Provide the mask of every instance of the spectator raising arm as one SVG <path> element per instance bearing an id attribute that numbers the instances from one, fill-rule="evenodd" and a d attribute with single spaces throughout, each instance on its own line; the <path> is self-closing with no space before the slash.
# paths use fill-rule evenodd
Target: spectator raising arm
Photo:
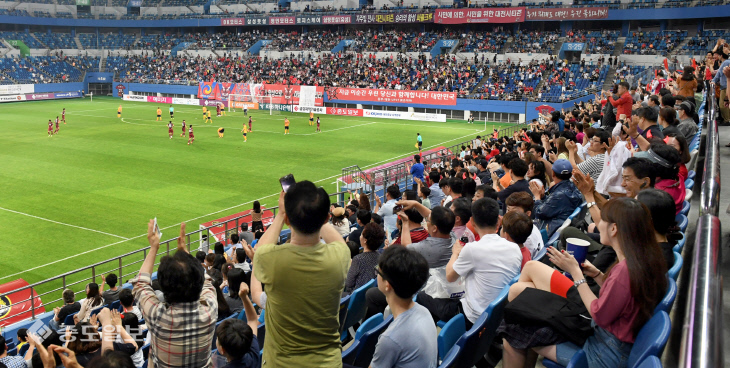
<path id="1" fill-rule="evenodd" d="M 140 269 L 140 273 L 152 274 L 156 258 L 160 243 L 160 238 L 156 231 L 155 232 L 154 220 L 151 219 L 148 224 L 148 231 L 147 235 L 148 241 L 150 245 L 150 250 L 145 259 Z M 182 225 L 183 232 L 184 230 L 184 222 Z"/>
<path id="2" fill-rule="evenodd" d="M 258 331 L 258 316 L 252 303 L 248 296 L 249 292 L 249 289 L 245 282 L 242 282 L 239 289 L 239 296 L 243 303 L 245 313 L 247 321 L 248 326 L 254 331 Z"/>
<path id="3" fill-rule="evenodd" d="M 285 193 L 286 192 L 282 191 L 279 196 L 277 213 L 274 219 L 269 227 L 266 231 L 262 236 L 257 244 L 278 244 L 279 236 L 283 228 L 285 215 L 284 200 Z"/>

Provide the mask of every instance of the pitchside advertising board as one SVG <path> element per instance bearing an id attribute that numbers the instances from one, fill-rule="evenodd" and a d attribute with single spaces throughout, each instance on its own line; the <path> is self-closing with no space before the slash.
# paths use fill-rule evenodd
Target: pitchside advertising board
<path id="1" fill-rule="evenodd" d="M 0 95 L 0 103 L 11 102 L 31 101 L 44 100 L 60 99 L 73 98 L 78 98 L 82 97 L 80 92 L 64 92 L 60 93 L 38 93 L 26 94 L 4 95 Z"/>
<path id="2" fill-rule="evenodd" d="M 0 95 L 14 95 L 34 93 L 34 84 L 13 84 L 11 85 L 0 85 Z"/>
<path id="3" fill-rule="evenodd" d="M 235 95 L 248 96 L 248 101 L 240 101 L 247 102 L 262 103 L 265 96 L 267 103 L 286 105 L 323 106 L 324 87 L 318 86 L 305 86 L 293 85 L 291 86 L 276 84 L 234 83 L 216 82 L 199 82 L 198 99 L 221 101 L 227 101 L 231 94 Z"/>

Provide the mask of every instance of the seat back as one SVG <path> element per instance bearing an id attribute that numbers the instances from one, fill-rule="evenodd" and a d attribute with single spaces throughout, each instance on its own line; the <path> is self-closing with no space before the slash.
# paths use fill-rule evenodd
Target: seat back
<path id="1" fill-rule="evenodd" d="M 533 260 L 537 261 L 541 261 L 547 253 L 549 246 L 552 246 L 546 242 L 542 249 L 540 249 Z"/>
<path id="2" fill-rule="evenodd" d="M 349 302 L 351 295 L 347 295 L 341 299 L 339 311 L 339 316 L 340 332 L 342 329 L 343 324 L 344 326 L 345 318 L 347 313 Z"/>
<path id="3" fill-rule="evenodd" d="M 73 317 L 79 312 L 77 312 L 67 315 L 63 322 L 64 325 L 67 326 L 73 326 L 74 324 L 74 319 Z"/>
<path id="4" fill-rule="evenodd" d="M 684 246 L 686 241 L 686 238 L 683 233 L 682 235 L 683 237 L 677 243 L 673 248 L 673 251 L 681 254 L 681 252 Z"/>
<path id="5" fill-rule="evenodd" d="M 112 310 L 116 309 L 117 311 L 121 305 L 121 303 L 118 299 L 117 301 L 112 302 L 110 306 L 110 309 Z"/>
<path id="6" fill-rule="evenodd" d="M 543 243 L 547 243 L 548 239 L 549 241 L 548 233 L 546 229 L 542 229 L 541 228 L 540 233 L 542 237 Z"/>
<path id="7" fill-rule="evenodd" d="M 671 328 L 671 324 L 668 313 L 661 311 L 653 316 L 640 330 L 633 345 L 631 352 L 628 358 L 628 367 L 635 367 L 644 360 L 651 356 L 657 357 L 662 355 L 665 346 L 668 340 Z"/>
<path id="8" fill-rule="evenodd" d="M 350 364 L 355 360 L 356 354 L 360 347 L 360 339 L 364 333 L 369 332 L 375 328 L 384 321 L 382 312 L 372 316 L 360 325 L 357 331 L 354 339 L 348 348 L 342 352 L 342 356 L 343 362 Z"/>
<path id="9" fill-rule="evenodd" d="M 685 200 L 684 202 L 683 200 L 682 210 L 681 208 L 680 214 L 687 216 L 689 211 L 691 208 L 691 206 L 689 202 Z"/>
<path id="10" fill-rule="evenodd" d="M 665 295 L 657 306 L 654 311 L 655 314 L 661 311 L 669 313 L 672 307 L 677 295 L 678 288 L 675 280 L 668 276 L 668 284 L 667 291 Z"/>
<path id="11" fill-rule="evenodd" d="M 685 185 L 686 189 L 693 189 L 694 184 L 694 180 L 692 179 L 688 179 L 685 181 Z"/>
<path id="12" fill-rule="evenodd" d="M 683 260 L 680 254 L 676 252 L 674 252 L 675 261 L 673 266 L 671 267 L 667 273 L 669 277 L 676 281 L 678 277 L 679 272 L 681 269 L 683 262 Z"/>
<path id="13" fill-rule="evenodd" d="M 365 317 L 367 308 L 365 300 L 365 295 L 368 289 L 375 286 L 375 278 L 359 288 L 353 291 L 349 298 L 349 302 L 344 321 L 341 322 L 340 332 L 345 336 L 348 329 L 353 326 Z"/>
<path id="14" fill-rule="evenodd" d="M 681 214 L 679 214 L 675 216 L 675 220 L 682 233 L 684 233 L 688 225 L 688 218 L 684 215 L 680 213 Z"/>
<path id="15" fill-rule="evenodd" d="M 393 320 L 393 316 L 391 315 L 371 330 L 363 332 L 360 338 L 359 348 L 352 364 L 358 367 L 368 367 L 372 360 L 379 336 L 384 332 Z"/>
<path id="16" fill-rule="evenodd" d="M 462 351 L 461 346 L 455 344 L 448 352 L 441 362 L 438 368 L 448 368 L 455 367 L 456 362 L 460 358 Z"/>
<path id="17" fill-rule="evenodd" d="M 462 351 L 454 366 L 459 367 L 470 368 L 476 364 L 488 351 L 496 335 L 496 331 L 503 317 L 503 311 L 506 304 L 510 285 L 506 285 L 501 292 L 476 321 L 470 330 L 466 331 L 459 339 L 456 344 L 460 346 Z"/>
<path id="18" fill-rule="evenodd" d="M 455 316 L 444 325 L 439 333 L 437 338 L 438 356 L 440 360 L 444 358 L 451 348 L 456 342 L 465 332 L 465 315 L 460 313 Z"/>
<path id="19" fill-rule="evenodd" d="M 662 368 L 662 364 L 659 358 L 655 356 L 649 356 L 649 357 L 642 361 L 637 368 Z"/>

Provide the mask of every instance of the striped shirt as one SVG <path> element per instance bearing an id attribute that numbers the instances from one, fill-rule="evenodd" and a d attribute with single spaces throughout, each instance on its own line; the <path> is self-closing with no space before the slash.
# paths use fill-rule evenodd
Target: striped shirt
<path id="1" fill-rule="evenodd" d="M 133 292 L 147 324 L 151 341 L 149 356 L 149 367 L 204 367 L 211 366 L 210 354 L 218 311 L 216 292 L 211 282 L 211 278 L 206 274 L 203 288 L 199 301 L 173 304 L 160 302 L 151 286 L 151 279 L 148 273 L 140 273 L 138 277 L 131 281 L 134 285 Z"/>
<path id="2" fill-rule="evenodd" d="M 603 169 L 604 165 L 605 158 L 605 154 L 602 153 L 589 158 L 576 166 L 585 174 L 590 175 L 593 180 L 597 181 Z"/>

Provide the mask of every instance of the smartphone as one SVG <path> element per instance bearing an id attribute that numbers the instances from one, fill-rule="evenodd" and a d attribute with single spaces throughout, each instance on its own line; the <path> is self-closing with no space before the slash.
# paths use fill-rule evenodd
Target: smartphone
<path id="1" fill-rule="evenodd" d="M 279 179 L 281 185 L 284 192 L 287 192 L 290 187 L 296 183 L 294 178 L 292 174 L 289 174 Z"/>
<path id="2" fill-rule="evenodd" d="M 393 214 L 397 214 L 399 212 L 403 210 L 403 206 L 401 205 L 395 205 L 393 209 Z"/>
<path id="3" fill-rule="evenodd" d="M 161 240 L 162 234 L 158 225 L 157 219 L 155 216 L 154 221 L 154 230 L 155 232 Z"/>
<path id="4" fill-rule="evenodd" d="M 462 246 L 467 244 L 469 239 L 468 238 L 467 236 L 462 236 L 459 241 L 460 241 L 460 242 Z"/>

